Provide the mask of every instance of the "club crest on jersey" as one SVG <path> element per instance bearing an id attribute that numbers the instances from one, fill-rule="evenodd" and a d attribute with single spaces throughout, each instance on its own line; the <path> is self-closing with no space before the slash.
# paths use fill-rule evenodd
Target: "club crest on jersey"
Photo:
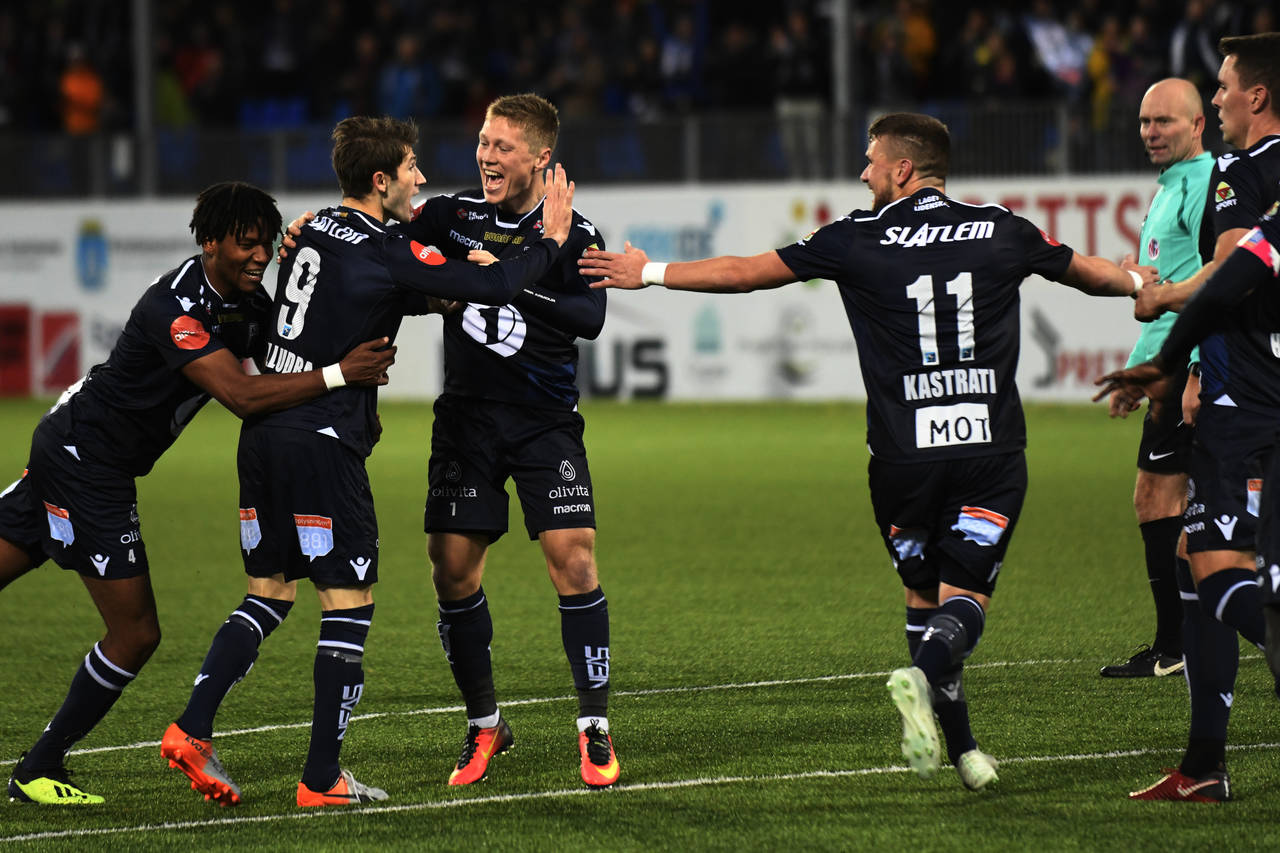
<path id="1" fill-rule="evenodd" d="M 423 263 L 430 266 L 438 266 L 444 264 L 446 259 L 435 246 L 427 246 L 415 241 L 410 240 L 410 245 L 411 249 L 418 260 Z"/>
<path id="2" fill-rule="evenodd" d="M 294 514 L 294 518 L 301 552 L 312 561 L 317 557 L 326 555 L 332 551 L 334 544 L 332 518 L 322 516 Z"/>
<path id="3" fill-rule="evenodd" d="M 69 518 L 69 510 L 51 504 L 47 502 L 43 502 L 46 510 L 51 538 L 62 543 L 65 548 L 75 542 L 75 533 Z"/>
<path id="4" fill-rule="evenodd" d="M 241 549 L 247 553 L 251 552 L 261 541 L 261 531 L 256 508 L 239 508 Z"/>
<path id="5" fill-rule="evenodd" d="M 1147 255 L 1151 260 L 1155 260 L 1159 257 L 1160 251 L 1160 247 L 1158 239 L 1153 236 L 1149 241 L 1147 247 Z"/>
<path id="6" fill-rule="evenodd" d="M 951 530 L 962 533 L 965 541 L 973 541 L 983 546 L 992 546 L 998 543 L 1008 528 L 1009 518 L 994 511 L 980 507 L 964 506 Z"/>

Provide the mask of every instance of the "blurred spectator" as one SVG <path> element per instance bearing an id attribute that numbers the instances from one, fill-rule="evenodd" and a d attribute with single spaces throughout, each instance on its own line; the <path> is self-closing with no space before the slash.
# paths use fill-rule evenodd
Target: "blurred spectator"
<path id="1" fill-rule="evenodd" d="M 83 48 L 79 43 L 72 43 L 67 49 L 67 66 L 60 80 L 59 89 L 61 97 L 63 130 L 72 135 L 85 135 L 95 133 L 100 129 L 105 94 L 102 78 L 88 61 Z"/>
<path id="2" fill-rule="evenodd" d="M 1174 27 L 1170 40 L 1169 49 L 1170 75 L 1187 79 L 1194 83 L 1203 95 L 1211 95 L 1216 89 L 1216 75 L 1222 59 L 1217 51 L 1218 36 L 1209 16 L 1210 0 L 1188 0 L 1182 21 Z"/>
<path id="3" fill-rule="evenodd" d="M 383 68 L 380 75 L 378 93 L 378 106 L 381 113 L 401 119 L 416 119 L 437 114 L 442 104 L 443 94 L 441 82 L 433 65 L 421 57 L 420 40 L 416 34 L 406 32 L 397 37 L 394 60 Z"/>
<path id="4" fill-rule="evenodd" d="M 682 12 L 677 15 L 673 29 L 661 42 L 660 69 L 664 86 L 664 96 L 671 109 L 679 113 L 687 113 L 692 110 L 698 90 L 698 70 L 699 58 L 695 35 L 695 25 L 693 17 L 689 12 Z"/>
<path id="5" fill-rule="evenodd" d="M 827 162 L 822 155 L 823 141 L 827 131 L 824 125 L 829 75 L 824 41 L 815 37 L 810 28 L 810 16 L 801 8 L 793 8 L 786 16 L 784 24 L 774 29 L 772 43 L 777 85 L 776 112 L 779 119 L 781 139 L 790 175 L 794 177 L 821 177 Z"/>
<path id="6" fill-rule="evenodd" d="M 937 38 L 934 26 L 924 0 L 898 0 L 896 7 L 898 18 L 901 22 L 902 52 L 910 67 L 912 75 L 913 95 L 919 98 L 928 97 L 934 60 L 937 49 Z"/>
<path id="7" fill-rule="evenodd" d="M 1079 17 L 1063 19 L 1057 15 L 1050 0 L 1035 0 L 1032 10 L 1023 20 L 1027 35 L 1034 48 L 1039 62 L 1057 82 L 1058 88 L 1070 100 L 1078 100 L 1087 89 L 1086 64 L 1092 48 L 1092 38 L 1078 28 Z"/>

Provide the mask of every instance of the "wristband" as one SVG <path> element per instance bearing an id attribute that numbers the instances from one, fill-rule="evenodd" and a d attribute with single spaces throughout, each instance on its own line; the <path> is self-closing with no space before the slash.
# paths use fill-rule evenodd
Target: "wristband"
<path id="1" fill-rule="evenodd" d="M 335 363 L 325 366 L 322 370 L 322 375 L 327 389 L 332 390 L 346 386 L 346 381 L 339 364 Z"/>
<path id="2" fill-rule="evenodd" d="M 1143 280 L 1141 275 L 1137 272 L 1133 270 L 1129 270 L 1127 271 L 1133 280 L 1134 286 L 1131 296 L 1135 297 L 1143 289 Z"/>
<path id="3" fill-rule="evenodd" d="M 644 264 L 641 271 L 641 280 L 644 285 L 649 285 L 653 284 L 662 285 L 664 281 L 667 263 L 649 262 Z"/>

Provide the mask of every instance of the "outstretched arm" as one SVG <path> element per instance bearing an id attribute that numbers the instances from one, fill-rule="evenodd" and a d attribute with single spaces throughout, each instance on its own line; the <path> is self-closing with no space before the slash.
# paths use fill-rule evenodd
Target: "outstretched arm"
<path id="1" fill-rule="evenodd" d="M 388 345 L 389 339 L 385 337 L 361 344 L 350 351 L 338 364 L 301 373 L 247 375 L 229 349 L 220 349 L 192 361 L 181 368 L 187 378 L 207 392 L 240 418 L 289 408 L 319 396 L 334 388 L 344 385 L 377 386 L 388 384 L 387 369 L 393 364 L 396 347 Z"/>
<path id="2" fill-rule="evenodd" d="M 582 275 L 602 279 L 591 284 L 592 288 L 611 287 L 626 289 L 639 289 L 649 284 L 660 284 L 668 289 L 723 293 L 740 293 L 773 288 L 796 281 L 796 276 L 774 250 L 748 257 L 726 255 L 696 261 L 661 264 L 650 262 L 645 252 L 632 246 L 628 240 L 623 253 L 588 250 L 578 262 Z"/>
<path id="3" fill-rule="evenodd" d="M 1154 267 L 1138 266 L 1134 265 L 1126 269 L 1104 258 L 1073 253 L 1070 263 L 1058 281 L 1088 294 L 1100 296 L 1134 296 L 1147 285 L 1154 285 L 1159 279 L 1158 273 Z"/>

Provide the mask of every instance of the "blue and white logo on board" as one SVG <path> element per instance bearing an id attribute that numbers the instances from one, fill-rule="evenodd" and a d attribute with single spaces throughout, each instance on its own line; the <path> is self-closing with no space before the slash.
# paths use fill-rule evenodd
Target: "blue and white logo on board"
<path id="1" fill-rule="evenodd" d="M 82 221 L 76 247 L 76 263 L 79 282 L 85 290 L 94 291 L 101 289 L 105 284 L 108 261 L 108 242 L 104 233 L 101 222 L 95 219 L 87 219 Z"/>

